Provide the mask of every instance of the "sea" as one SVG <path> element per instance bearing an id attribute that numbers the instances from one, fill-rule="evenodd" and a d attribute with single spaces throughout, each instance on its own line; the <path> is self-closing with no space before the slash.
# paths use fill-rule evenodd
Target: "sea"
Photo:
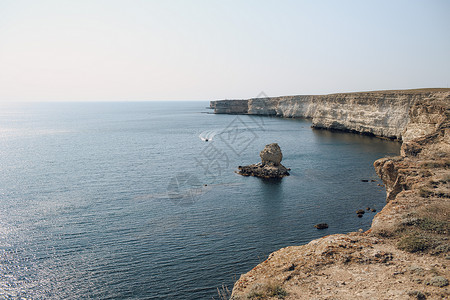
<path id="1" fill-rule="evenodd" d="M 354 134 L 311 129 L 311 121 L 259 116 L 213 114 L 207 101 L 181 101 L 175 102 L 8 103 L 0 105 L 0 299 L 219 299 L 218 291 L 230 290 L 238 277 L 266 259 L 270 253 L 283 247 L 306 244 L 312 240 L 327 235 L 368 229 L 375 213 L 368 211 L 359 219 L 354 211 L 370 207 L 380 211 L 385 204 L 386 192 L 373 168 L 374 160 L 391 155 L 398 155 L 400 146 L 397 142 Z M 277 181 L 237 175 L 238 166 L 260 162 L 259 154 L 266 144 L 278 143 L 282 149 L 284 166 L 291 169 L 291 175 Z M 319 230 L 313 226 L 318 223 L 328 223 L 329 229 Z"/>

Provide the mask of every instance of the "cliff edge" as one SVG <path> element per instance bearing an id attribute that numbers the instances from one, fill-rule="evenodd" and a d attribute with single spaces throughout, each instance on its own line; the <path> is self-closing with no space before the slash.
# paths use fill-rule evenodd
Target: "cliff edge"
<path id="1" fill-rule="evenodd" d="M 387 193 L 387 204 L 374 218 L 369 231 L 325 236 L 302 246 L 287 247 L 274 252 L 263 262 L 239 278 L 232 291 L 231 299 L 448 299 L 450 295 L 449 288 L 450 271 L 448 267 L 450 256 L 449 234 L 450 221 L 450 89 L 433 90 L 390 91 L 319 96 L 299 96 L 262 99 L 272 106 L 264 109 L 267 114 L 288 117 L 311 117 L 316 126 L 334 129 L 350 130 L 403 140 L 400 156 L 380 159 L 374 163 L 375 170 L 385 184 Z M 253 100 L 247 100 L 247 113 L 264 112 L 261 104 L 256 105 Z M 322 106 L 330 102 L 331 108 L 322 109 Z"/>

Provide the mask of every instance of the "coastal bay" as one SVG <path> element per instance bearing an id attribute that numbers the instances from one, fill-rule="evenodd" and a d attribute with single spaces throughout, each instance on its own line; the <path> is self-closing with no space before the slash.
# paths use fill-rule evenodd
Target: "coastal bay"
<path id="1" fill-rule="evenodd" d="M 79 297 L 105 298 L 188 299 L 209 299 L 217 296 L 217 289 L 224 285 L 231 288 L 240 275 L 266 259 L 270 253 L 286 246 L 300 245 L 329 234 L 369 229 L 375 213 L 369 211 L 361 218 L 356 217 L 355 210 L 370 207 L 381 209 L 385 201 L 385 191 L 372 166 L 373 160 L 386 155 L 399 155 L 399 142 L 364 136 L 310 129 L 311 121 L 246 115 L 211 114 L 207 101 L 190 102 L 110 103 L 44 103 L 3 105 L 1 110 L 0 163 L 2 172 L 0 190 L 2 281 L 1 297 L 47 298 L 52 299 Z M 283 164 L 291 168 L 290 175 L 279 182 L 237 175 L 238 166 L 257 162 L 264 145 L 277 141 L 283 151 Z M 319 231 L 313 226 L 318 223 L 328 223 L 329 228 Z M 207 143 L 201 138 L 206 136 L 210 138 Z"/>

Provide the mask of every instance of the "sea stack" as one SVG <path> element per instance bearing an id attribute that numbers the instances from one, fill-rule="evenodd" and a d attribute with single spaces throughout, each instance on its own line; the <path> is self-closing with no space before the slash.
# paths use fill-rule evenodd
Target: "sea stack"
<path id="1" fill-rule="evenodd" d="M 285 167 L 281 164 L 282 158 L 282 153 L 280 148 L 277 143 L 273 143 L 265 146 L 265 147 L 260 153 L 261 163 L 254 164 L 246 166 L 239 166 L 238 169 L 239 169 L 238 174 L 245 176 L 253 176 L 265 178 L 281 178 L 285 176 L 289 176 L 289 169 Z"/>

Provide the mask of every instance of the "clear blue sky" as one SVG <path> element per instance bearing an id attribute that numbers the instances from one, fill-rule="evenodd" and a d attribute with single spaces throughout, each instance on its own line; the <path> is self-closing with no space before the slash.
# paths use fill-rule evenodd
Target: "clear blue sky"
<path id="1" fill-rule="evenodd" d="M 367 1 L 335 1 L 241 0 L 237 1 L 215 0 L 123 0 L 52 0 L 0 0 L 0 101 L 92 101 L 197 100 L 246 98 L 256 96 L 262 91 L 271 96 L 301 94 L 319 94 L 336 92 L 429 87 L 447 87 L 450 83 L 450 1 L 443 0 Z"/>

